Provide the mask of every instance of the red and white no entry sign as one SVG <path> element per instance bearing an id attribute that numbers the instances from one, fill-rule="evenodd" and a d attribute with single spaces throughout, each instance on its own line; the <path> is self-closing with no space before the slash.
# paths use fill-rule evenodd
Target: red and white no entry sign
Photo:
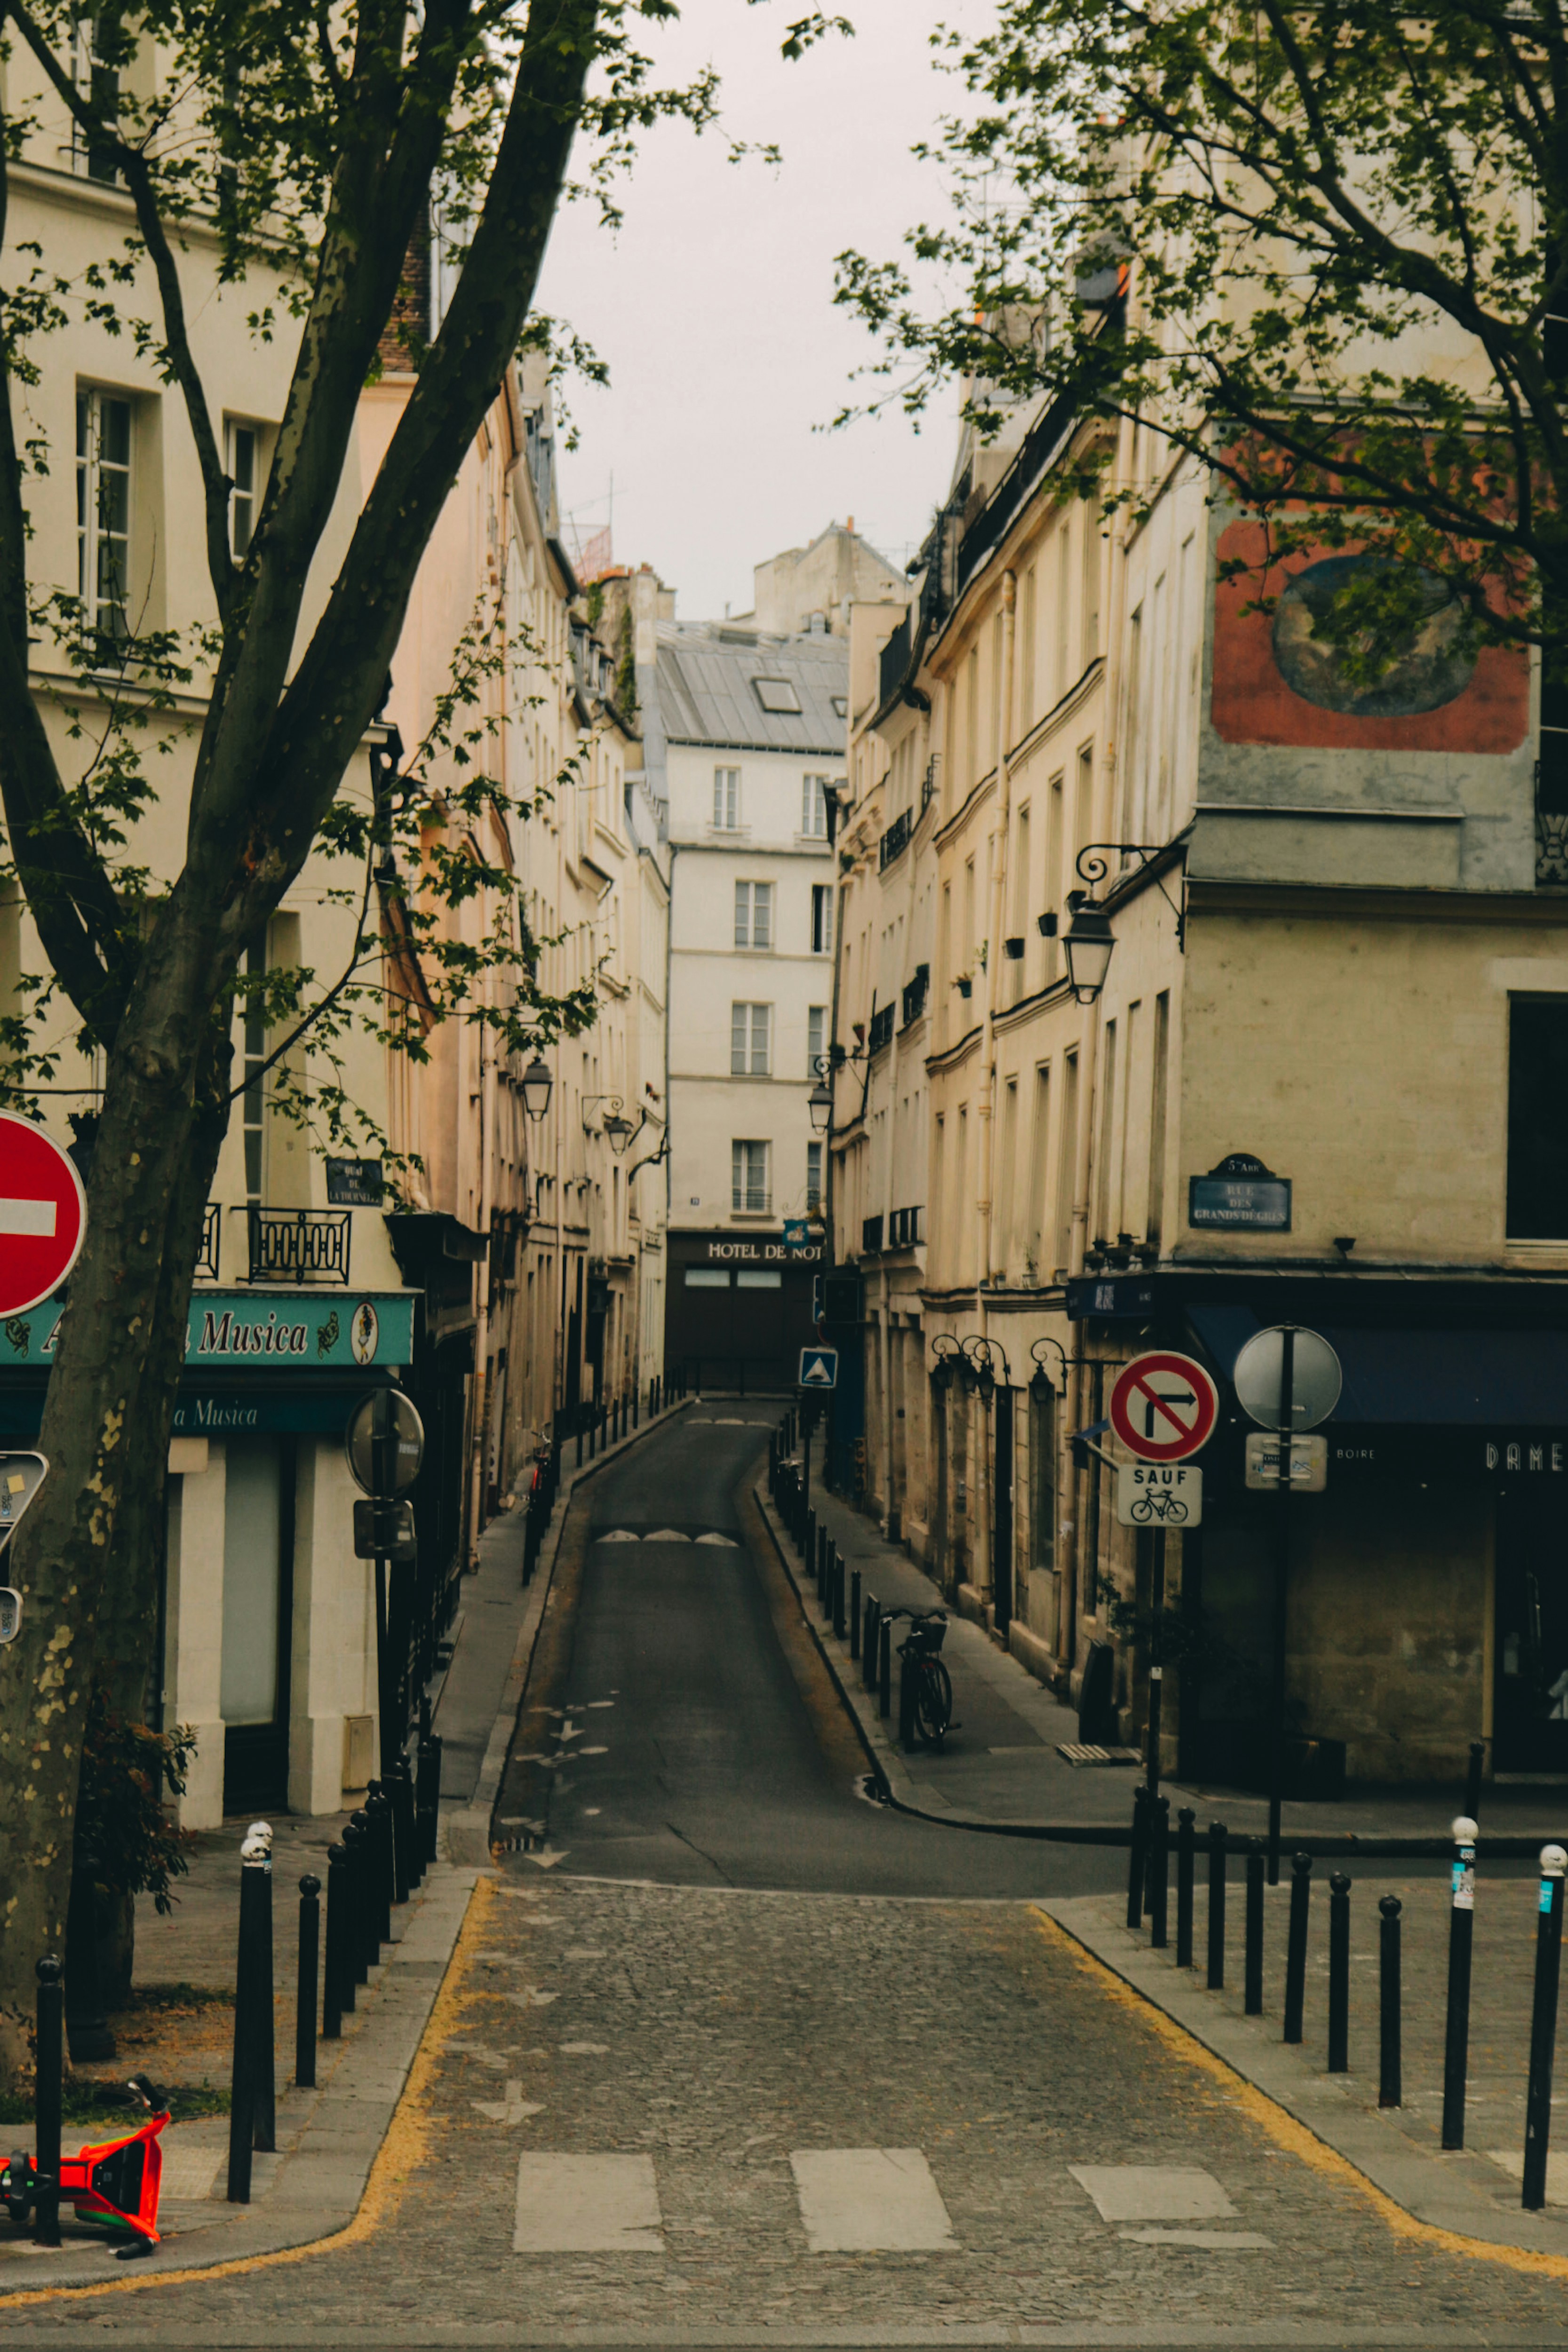
<path id="1" fill-rule="evenodd" d="M 66 1151 L 36 1125 L 14 1113 L 0 1112 L 0 1317 L 26 1312 L 50 1295 L 72 1270 L 86 1231 L 86 1201 L 80 1177 Z"/>
<path id="2" fill-rule="evenodd" d="M 1136 1358 L 1121 1370 L 1112 1390 L 1109 1414 L 1115 1433 L 1138 1458 L 1153 1463 L 1175 1462 L 1198 1452 L 1213 1432 L 1219 1402 L 1213 1379 L 1195 1360 L 1173 1351 L 1153 1351 Z"/>

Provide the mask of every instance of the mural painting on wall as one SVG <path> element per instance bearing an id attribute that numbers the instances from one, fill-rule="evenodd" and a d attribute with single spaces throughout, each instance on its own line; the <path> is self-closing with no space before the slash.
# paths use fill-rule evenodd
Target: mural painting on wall
<path id="1" fill-rule="evenodd" d="M 1529 722 L 1529 657 L 1520 649 L 1472 645 L 1464 630 L 1464 609 L 1457 593 L 1435 573 L 1420 573 L 1422 614 L 1405 649 L 1374 681 L 1350 678 L 1336 647 L 1314 635 L 1314 623 L 1357 569 L 1379 560 L 1327 549 L 1294 554 L 1284 563 L 1268 563 L 1266 529 L 1258 523 L 1237 521 L 1225 530 L 1217 550 L 1222 564 L 1238 562 L 1246 569 L 1216 586 L 1212 707 L 1215 730 L 1225 742 L 1284 747 L 1508 753 L 1523 742 Z M 1271 599 L 1273 611 L 1247 610 Z"/>

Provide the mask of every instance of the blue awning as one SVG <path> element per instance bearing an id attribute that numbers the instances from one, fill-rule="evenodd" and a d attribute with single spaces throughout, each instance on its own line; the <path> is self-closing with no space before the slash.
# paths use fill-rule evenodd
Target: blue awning
<path id="1" fill-rule="evenodd" d="M 1337 1352 L 1343 1372 L 1342 1396 L 1331 1420 L 1338 1423 L 1568 1426 L 1568 1331 L 1548 1330 L 1370 1328 L 1325 1323 L 1315 1325 Z M 1250 1308 L 1220 1303 L 1189 1307 L 1188 1319 L 1207 1353 L 1228 1381 L 1242 1346 L 1261 1327 Z"/>

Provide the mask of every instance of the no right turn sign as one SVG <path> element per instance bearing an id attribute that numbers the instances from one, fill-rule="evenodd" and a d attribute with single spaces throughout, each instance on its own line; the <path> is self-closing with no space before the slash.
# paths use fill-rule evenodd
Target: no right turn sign
<path id="1" fill-rule="evenodd" d="M 1194 1359 L 1172 1351 L 1153 1351 L 1135 1359 L 1122 1368 L 1112 1389 L 1109 1413 L 1112 1428 L 1124 1445 L 1142 1461 L 1173 1463 L 1197 1452 L 1207 1442 L 1217 1418 L 1218 1396 L 1213 1379 Z"/>

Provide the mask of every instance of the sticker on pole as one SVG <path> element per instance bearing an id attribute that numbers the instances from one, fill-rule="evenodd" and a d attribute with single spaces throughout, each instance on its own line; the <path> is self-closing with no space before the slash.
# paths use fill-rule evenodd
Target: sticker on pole
<path id="1" fill-rule="evenodd" d="M 1215 1430 L 1219 1400 L 1213 1379 L 1194 1360 L 1176 1352 L 1158 1351 L 1137 1357 L 1122 1368 L 1110 1392 L 1110 1415 L 1111 1427 L 1123 1444 L 1142 1461 L 1176 1462 L 1199 1451 Z"/>
<path id="2" fill-rule="evenodd" d="M 15 1113 L 0 1112 L 0 1317 L 24 1314 L 51 1296 L 73 1268 L 86 1234 L 86 1200 L 81 1180 L 67 1151 L 35 1124 Z"/>

